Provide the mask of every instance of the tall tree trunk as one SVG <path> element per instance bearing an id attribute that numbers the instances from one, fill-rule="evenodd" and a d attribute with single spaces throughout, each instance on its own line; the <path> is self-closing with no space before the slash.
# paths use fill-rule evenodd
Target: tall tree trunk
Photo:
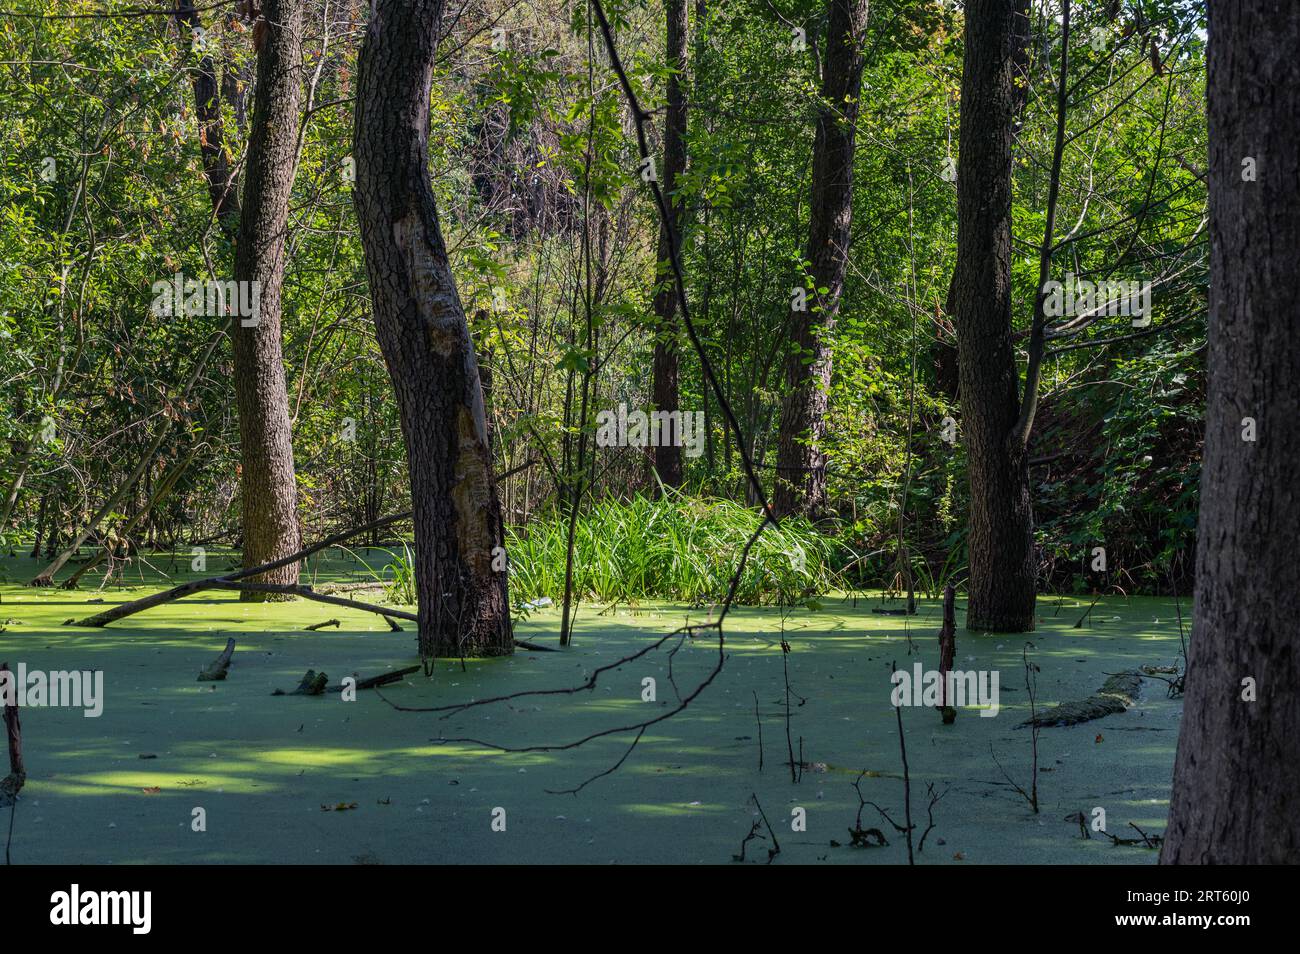
<path id="1" fill-rule="evenodd" d="M 278 23 L 272 30 L 260 20 L 254 33 L 259 51 L 259 112 L 248 157 L 252 195 L 252 216 L 240 214 L 235 182 L 222 145 L 221 105 L 211 56 L 204 55 L 190 72 L 200 127 L 204 171 L 218 223 L 230 238 L 238 224 L 235 280 L 261 282 L 260 327 L 245 330 L 234 317 L 235 391 L 239 409 L 245 536 L 251 519 L 257 526 L 255 551 L 244 547 L 244 558 L 257 565 L 299 549 L 294 462 L 289 436 L 289 412 L 279 334 L 279 294 L 283 280 L 283 255 L 298 119 L 298 66 L 303 15 L 299 0 L 268 0 L 265 13 Z M 173 419 L 164 416 L 157 433 L 129 475 L 81 529 L 74 529 L 70 544 L 30 582 L 32 586 L 48 586 L 81 545 L 134 488 L 169 434 Z M 183 30 L 195 31 L 191 40 L 200 43 L 199 16 L 190 0 L 176 0 L 175 17 Z M 196 384 L 221 335 L 215 335 L 192 371 L 181 396 L 182 403 Z M 299 568 L 295 564 L 268 575 L 264 581 L 297 583 Z M 282 142 L 289 139 L 289 164 L 285 166 Z M 250 599 L 264 598 L 264 594 L 241 594 Z"/>
<path id="2" fill-rule="evenodd" d="M 244 537 L 243 561 L 246 568 L 275 560 L 301 549 L 290 419 L 281 342 L 281 299 L 285 268 L 288 207 L 295 171 L 301 83 L 299 75 L 303 21 L 303 0 L 263 0 L 264 23 L 259 23 L 257 79 L 234 267 L 235 281 L 260 283 L 260 309 L 257 322 L 248 328 L 237 315 L 231 325 L 235 388 L 241 440 L 241 490 Z M 300 565 L 294 563 L 256 578 L 253 582 L 297 584 Z M 265 594 L 241 593 L 241 599 L 265 599 Z"/>
<path id="3" fill-rule="evenodd" d="M 1300 312 L 1293 292 L 1295 251 L 1300 241 L 1300 91 L 1300 6 L 1210 0 L 1208 74 L 1210 280 L 1207 407 L 1198 528 L 1194 618 L 1168 827 L 1161 862 L 1235 864 L 1293 863 L 1300 854 L 1300 827 L 1294 804 L 1300 781 L 1300 655 L 1295 628 L 1300 606 L 1295 570 L 1295 542 L 1300 536 L 1300 491 L 1292 475 L 1300 450 L 1300 378 L 1300 342 L 1294 332 Z M 1258 434 L 1247 434 L 1245 418 L 1252 418 Z M 1245 182 L 1247 158 L 1256 170 Z"/>
<path id="4" fill-rule="evenodd" d="M 493 568 L 493 549 L 502 544 L 503 526 L 495 486 L 479 371 L 471 336 L 447 257 L 429 177 L 427 151 L 432 70 L 443 7 L 442 0 L 374 0 L 359 58 L 354 146 L 357 172 L 354 193 L 371 290 L 376 334 L 392 377 L 407 449 L 414 516 L 420 650 L 423 656 L 509 654 L 513 648 L 505 570 Z"/>
<path id="5" fill-rule="evenodd" d="M 965 12 L 965 48 L 961 98 L 957 262 L 949 293 L 948 312 L 954 316 L 958 340 L 958 372 L 970 490 L 967 629 L 1012 632 L 1030 631 L 1035 626 L 1035 565 L 1027 451 L 1017 427 L 1021 410 L 1018 366 L 1012 346 L 1012 128 L 1016 105 L 1016 65 L 1027 36 L 1027 0 L 969 0 Z"/>
<path id="6" fill-rule="evenodd" d="M 658 245 L 656 277 L 657 287 L 653 302 L 656 319 L 656 334 L 653 357 L 653 399 L 656 410 L 671 412 L 679 411 L 679 347 L 676 317 L 677 297 L 670 267 L 670 230 L 679 236 L 684 218 L 683 200 L 675 194 L 679 186 L 678 180 L 686 165 L 687 105 L 683 89 L 687 64 L 687 0 L 666 0 L 666 61 L 673 71 L 667 82 L 667 103 L 663 147 L 663 191 L 669 206 L 669 218 L 661 223 Z M 654 450 L 654 464 L 659 480 L 667 487 L 679 487 L 683 480 L 683 450 L 677 439 L 681 435 L 674 435 L 674 440 L 661 442 Z"/>
<path id="7" fill-rule="evenodd" d="M 817 513 L 826 503 L 826 483 L 824 442 L 832 363 L 828 339 L 838 313 L 847 263 L 850 234 L 855 131 L 864 61 L 862 49 L 868 10 L 867 0 L 827 0 L 828 23 L 821 92 L 822 102 L 815 130 L 807 259 L 812 286 L 802 308 L 792 301 L 790 319 L 794 346 L 785 360 L 786 391 L 780 420 L 774 507 L 779 516 L 795 512 Z"/>

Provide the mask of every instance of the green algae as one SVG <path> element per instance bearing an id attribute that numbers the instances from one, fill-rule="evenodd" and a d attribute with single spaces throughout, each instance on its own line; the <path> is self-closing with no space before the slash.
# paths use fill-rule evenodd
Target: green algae
<path id="1" fill-rule="evenodd" d="M 90 720 L 72 708 L 23 711 L 28 779 L 16 815 L 12 851 L 16 863 L 413 863 L 433 862 L 728 863 L 751 828 L 756 793 L 782 841 L 777 863 L 906 863 L 902 838 L 869 850 L 846 845 L 859 805 L 852 783 L 864 769 L 863 794 L 901 818 L 903 797 L 890 678 L 890 664 L 937 666 L 938 602 L 921 601 L 917 618 L 875 616 L 870 601 L 827 595 L 817 611 L 735 607 L 726 622 L 726 666 L 687 710 L 650 728 L 622 767 L 573 795 L 554 795 L 608 769 L 625 754 L 633 734 L 600 738 L 572 750 L 507 753 L 466 739 L 512 747 L 565 744 L 675 707 L 665 651 L 604 675 L 593 692 L 520 698 L 451 714 L 399 712 L 391 706 L 437 706 L 523 691 L 580 686 L 594 668 L 617 660 L 708 609 L 659 604 L 579 610 L 573 649 L 555 653 L 520 651 L 507 659 L 440 661 L 431 680 L 416 675 L 348 703 L 338 695 L 273 698 L 272 689 L 294 686 L 306 669 L 373 675 L 415 663 L 414 632 L 393 633 L 377 615 L 302 602 L 251 604 L 207 592 L 93 631 L 60 625 L 65 621 L 156 590 L 161 584 L 144 579 L 130 589 L 66 591 L 0 584 L 0 659 L 43 670 L 103 669 L 106 698 L 103 716 Z M 1013 779 L 1027 783 L 1030 736 L 1012 729 L 1030 715 L 1021 652 L 1027 637 L 958 632 L 957 667 L 1001 673 L 1001 711 L 994 719 L 963 708 L 951 727 L 933 709 L 903 708 L 916 816 L 924 817 L 924 786 L 949 787 L 918 863 L 1154 863 L 1154 852 L 1081 839 L 1070 814 L 1104 806 L 1112 829 L 1164 829 L 1181 702 L 1148 687 L 1133 705 L 1098 722 L 1043 731 L 1039 741 L 1041 814 L 1033 815 L 992 763 L 990 745 Z M 1089 697 L 1113 673 L 1175 662 L 1181 643 L 1172 600 L 1107 598 L 1096 604 L 1088 629 L 1072 629 L 1083 601 L 1044 599 L 1030 657 L 1039 665 L 1038 708 Z M 671 670 L 683 695 L 707 675 L 718 658 L 716 636 L 704 630 L 677 652 Z M 554 647 L 560 613 L 547 608 L 517 624 L 518 637 Z M 790 782 L 781 637 L 789 640 L 791 747 L 803 753 L 802 781 Z M 238 640 L 233 663 L 224 683 L 195 682 L 229 635 Z M 365 579 L 361 565 L 337 557 L 313 567 L 319 580 Z M 5 562 L 8 580 L 24 580 L 36 569 L 29 560 Z M 807 831 L 790 830 L 795 807 L 807 812 Z M 642 702 L 643 678 L 656 679 L 656 701 Z M 303 631 L 329 617 L 341 620 L 339 630 Z M 190 830 L 196 807 L 206 810 L 207 831 Z M 492 830 L 493 809 L 506 808 L 506 831 Z M 760 773 L 755 694 L 762 726 L 764 768 Z M 864 826 L 885 825 L 867 810 Z M 356 810 L 323 811 L 343 802 Z"/>

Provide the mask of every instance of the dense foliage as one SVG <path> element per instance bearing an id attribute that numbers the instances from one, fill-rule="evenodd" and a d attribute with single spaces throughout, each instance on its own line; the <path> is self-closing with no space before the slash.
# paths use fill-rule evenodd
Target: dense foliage
<path id="1" fill-rule="evenodd" d="M 103 0 L 12 0 L 0 26 L 0 442 L 1 530 L 9 547 L 53 552 L 98 511 L 162 430 L 168 432 L 143 477 L 96 529 L 137 551 L 239 542 L 238 430 L 229 389 L 229 360 L 216 318 L 156 316 L 152 286 L 175 275 L 228 278 L 234 251 L 212 221 L 189 71 L 203 51 L 247 88 L 254 58 L 250 28 L 225 7 L 206 11 L 201 50 L 169 15 L 80 16 L 118 7 Z M 682 346 L 682 408 L 703 413 L 703 446 L 686 460 L 687 495 L 659 501 L 648 448 L 593 446 L 600 410 L 648 407 L 657 218 L 643 191 L 626 107 L 583 3 L 539 5 L 476 0 L 451 5 L 430 104 L 430 170 L 454 270 L 484 368 L 501 489 L 520 600 L 561 594 L 567 515 L 577 503 L 578 589 L 605 600 L 663 596 L 708 603 L 755 519 L 732 436 L 692 348 Z M 1165 592 L 1190 580 L 1202 410 L 1206 288 L 1202 24 L 1180 3 L 1145 3 L 1076 15 L 1058 236 L 1061 274 L 1152 281 L 1152 326 L 1140 332 L 1118 316 L 1051 343 L 1031 470 L 1044 587 Z M 834 335 L 828 455 L 833 513 L 819 523 L 773 536 L 740 587 L 742 600 L 790 599 L 830 586 L 891 584 L 902 538 L 918 584 L 961 570 L 967 489 L 961 440 L 944 439 L 944 418 L 959 418 L 947 290 L 955 254 L 954 158 L 962 64 L 961 10 L 955 3 L 884 0 L 871 6 L 854 178 L 854 220 L 846 289 Z M 737 0 L 691 8 L 684 254 L 686 290 L 704 348 L 764 480 L 772 476 L 791 290 L 803 283 L 822 5 L 805 0 Z M 311 539 L 406 508 L 405 464 L 396 409 L 375 337 L 350 185 L 353 73 L 365 4 L 310 2 L 302 77 L 307 89 L 290 223 L 283 341 L 304 536 Z M 1037 3 L 1015 169 L 1016 325 L 1027 328 L 1034 295 L 1054 125 L 1056 6 Z M 639 96 L 659 116 L 667 77 L 661 5 L 623 0 L 608 6 Z M 226 116 L 227 150 L 237 163 L 245 150 L 246 116 Z M 805 570 L 775 557 L 793 548 L 810 552 Z M 1090 570 L 1095 546 L 1107 548 L 1107 571 Z"/>

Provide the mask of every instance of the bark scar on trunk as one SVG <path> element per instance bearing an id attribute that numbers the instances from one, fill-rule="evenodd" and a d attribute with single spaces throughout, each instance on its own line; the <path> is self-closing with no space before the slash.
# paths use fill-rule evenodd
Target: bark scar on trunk
<path id="1" fill-rule="evenodd" d="M 479 423 L 467 408 L 461 407 L 458 411 L 458 450 L 454 482 L 451 493 L 463 531 L 457 535 L 461 562 L 477 575 L 491 573 L 491 550 L 496 544 L 492 530 L 490 486 L 490 465 L 486 456 L 486 446 L 479 438 Z"/>
<path id="2" fill-rule="evenodd" d="M 457 315 L 460 309 L 450 307 L 447 298 L 455 293 L 448 289 L 446 280 L 430 251 L 432 247 L 418 210 L 411 210 L 408 214 L 393 223 L 394 241 L 404 260 L 410 290 L 419 312 L 418 317 L 434 353 L 444 358 L 451 358 L 457 353 L 460 340 Z"/>

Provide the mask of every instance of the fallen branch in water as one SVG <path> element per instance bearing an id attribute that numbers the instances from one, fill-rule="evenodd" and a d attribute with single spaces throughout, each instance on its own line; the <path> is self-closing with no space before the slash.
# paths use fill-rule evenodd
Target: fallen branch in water
<path id="1" fill-rule="evenodd" d="M 1101 597 L 1101 593 L 1097 591 L 1092 602 L 1082 616 L 1073 624 L 1072 628 L 1077 629 L 1081 628 L 1085 621 L 1090 621 L 1091 614 L 1094 608 Z"/>
<path id="2" fill-rule="evenodd" d="M 415 616 L 318 594 L 305 587 L 277 587 L 271 584 L 238 583 L 243 580 L 295 563 L 319 551 L 363 533 L 384 527 L 410 518 L 412 514 L 408 511 L 382 518 L 366 525 L 341 532 L 287 556 L 236 572 L 185 583 L 166 591 L 116 606 L 102 613 L 77 621 L 69 620 L 64 624 L 86 627 L 100 627 L 143 611 L 210 589 L 246 589 L 255 591 L 290 593 L 319 601 L 368 610 L 416 620 Z"/>
<path id="3" fill-rule="evenodd" d="M 275 696 L 294 695 L 322 695 L 325 691 L 329 680 L 325 672 L 318 673 L 314 670 L 309 669 L 302 678 L 299 684 L 294 690 L 287 692 L 277 689 L 271 694 Z"/>
<path id="4" fill-rule="evenodd" d="M 234 637 L 228 639 L 225 648 L 220 655 L 199 674 L 197 681 L 201 682 L 214 681 L 225 681 L 236 644 Z"/>
<path id="5" fill-rule="evenodd" d="M 1130 826 L 1139 833 L 1140 838 L 1121 838 L 1105 831 L 1101 833 L 1111 840 L 1113 846 L 1143 846 L 1149 849 L 1158 849 L 1165 839 L 1163 835 L 1148 835 L 1134 823 L 1130 822 Z"/>
<path id="6" fill-rule="evenodd" d="M 526 640 L 514 639 L 514 645 L 531 651 L 544 652 L 556 652 L 560 650 L 553 647 L 549 647 Z"/>
<path id="7" fill-rule="evenodd" d="M 386 673 L 358 680 L 355 686 L 356 690 L 372 689 L 399 681 L 406 676 L 421 671 L 421 667 L 417 665 Z M 328 687 L 325 691 L 331 693 L 341 693 L 345 687 L 341 684 Z M 357 678 L 355 673 L 352 678 Z"/>
<path id="8" fill-rule="evenodd" d="M 1070 726 L 1101 718 L 1108 715 L 1122 713 L 1138 699 L 1142 676 L 1134 672 L 1125 672 L 1111 675 L 1100 689 L 1087 699 L 1063 702 L 1044 712 L 1033 714 L 1030 719 L 1019 724 L 1017 728 L 1031 726 L 1035 728 Z"/>

